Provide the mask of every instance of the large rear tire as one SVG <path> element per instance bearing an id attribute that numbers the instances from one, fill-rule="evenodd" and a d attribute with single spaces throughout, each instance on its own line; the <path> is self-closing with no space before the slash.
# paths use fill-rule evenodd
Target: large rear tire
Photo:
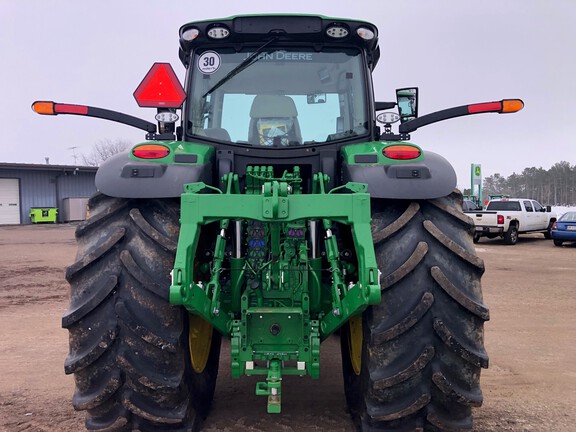
<path id="1" fill-rule="evenodd" d="M 189 320 L 186 310 L 169 304 L 170 273 L 173 265 L 179 230 L 179 202 L 175 200 L 147 200 L 119 199 L 97 194 L 89 200 L 89 219 L 77 227 L 78 251 L 76 261 L 67 269 L 66 277 L 71 286 L 70 307 L 62 320 L 63 327 L 69 330 L 70 352 L 65 363 L 65 373 L 74 374 L 76 387 L 72 402 L 75 409 L 86 410 L 86 427 L 90 430 L 125 428 L 143 431 L 195 431 L 209 409 L 213 397 L 218 367 L 220 336 L 216 331 L 212 337 L 202 338 L 202 344 L 209 343 L 208 356 L 201 368 L 192 366 L 190 344 L 196 339 L 188 337 L 198 325 L 197 320 Z"/>
<path id="2" fill-rule="evenodd" d="M 378 264 L 381 271 L 382 303 L 365 311 L 362 322 L 362 354 L 360 371 L 353 360 L 355 341 L 350 326 L 345 326 L 342 332 L 343 367 L 346 399 L 355 423 L 363 431 L 449 431 L 472 430 L 471 407 L 482 405 L 482 396 L 479 385 L 480 369 L 488 366 L 488 358 L 483 346 L 483 323 L 490 318 L 488 309 L 483 305 L 480 282 L 484 267 L 482 260 L 476 256 L 473 241 L 473 221 L 462 213 L 462 195 L 455 192 L 444 198 L 427 201 L 376 201 L 373 207 L 373 234 Z"/>

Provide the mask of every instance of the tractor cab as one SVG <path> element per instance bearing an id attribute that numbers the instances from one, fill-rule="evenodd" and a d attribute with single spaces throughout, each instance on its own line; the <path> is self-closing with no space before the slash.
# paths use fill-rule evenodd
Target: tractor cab
<path id="1" fill-rule="evenodd" d="M 181 58 L 188 71 L 186 92 L 188 96 L 184 109 L 183 120 L 184 141 L 216 142 L 245 146 L 275 147 L 279 148 L 308 146 L 346 141 L 372 141 L 376 136 L 370 72 L 378 60 L 377 31 L 371 24 L 359 21 L 337 20 L 315 16 L 293 17 L 271 15 L 254 17 L 243 16 L 208 22 L 189 23 L 180 29 Z"/>

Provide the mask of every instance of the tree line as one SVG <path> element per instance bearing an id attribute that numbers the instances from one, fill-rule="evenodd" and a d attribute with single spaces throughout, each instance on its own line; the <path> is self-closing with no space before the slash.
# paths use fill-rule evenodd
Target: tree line
<path id="1" fill-rule="evenodd" d="M 576 205 L 576 165 L 572 165 L 566 161 L 562 161 L 555 164 L 548 170 L 534 167 L 524 169 L 520 174 L 514 173 L 506 178 L 497 173 L 483 179 L 483 200 L 486 200 L 490 194 L 504 194 L 513 197 L 522 197 L 534 199 L 545 205 L 554 205 L 565 206 Z"/>

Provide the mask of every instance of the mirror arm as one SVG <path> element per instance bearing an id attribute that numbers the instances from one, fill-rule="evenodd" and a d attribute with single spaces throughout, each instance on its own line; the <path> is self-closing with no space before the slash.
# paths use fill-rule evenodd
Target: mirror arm
<path id="1" fill-rule="evenodd" d="M 35 101 L 32 105 L 32 109 L 39 114 L 44 115 L 53 115 L 66 114 L 79 115 L 98 118 L 112 121 L 128 125 L 145 131 L 151 133 L 155 133 L 157 129 L 155 124 L 133 116 L 119 112 L 106 109 L 83 105 L 66 104 L 49 101 Z"/>
<path id="2" fill-rule="evenodd" d="M 513 113 L 522 109 L 524 105 L 521 99 L 506 99 L 499 101 L 466 105 L 447 109 L 435 112 L 406 122 L 400 125 L 399 130 L 400 133 L 407 133 L 412 132 L 423 126 L 448 119 L 468 115 L 484 113 Z"/>
<path id="3" fill-rule="evenodd" d="M 428 114 L 404 123 L 399 126 L 399 133 L 409 133 L 414 131 L 423 126 L 456 117 L 463 116 L 470 114 L 468 110 L 468 105 L 443 110 Z"/>

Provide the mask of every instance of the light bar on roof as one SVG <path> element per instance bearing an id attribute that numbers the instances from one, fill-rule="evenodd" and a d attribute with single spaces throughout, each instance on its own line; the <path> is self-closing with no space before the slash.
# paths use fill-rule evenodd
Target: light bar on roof
<path id="1" fill-rule="evenodd" d="M 326 33 L 329 37 L 336 38 L 344 38 L 344 37 L 348 36 L 349 32 L 347 28 L 343 26 L 339 25 L 332 25 L 326 29 Z"/>
<path id="2" fill-rule="evenodd" d="M 225 27 L 221 26 L 217 26 L 210 28 L 207 32 L 208 37 L 209 37 L 213 39 L 223 39 L 227 38 L 230 34 L 230 31 Z"/>

